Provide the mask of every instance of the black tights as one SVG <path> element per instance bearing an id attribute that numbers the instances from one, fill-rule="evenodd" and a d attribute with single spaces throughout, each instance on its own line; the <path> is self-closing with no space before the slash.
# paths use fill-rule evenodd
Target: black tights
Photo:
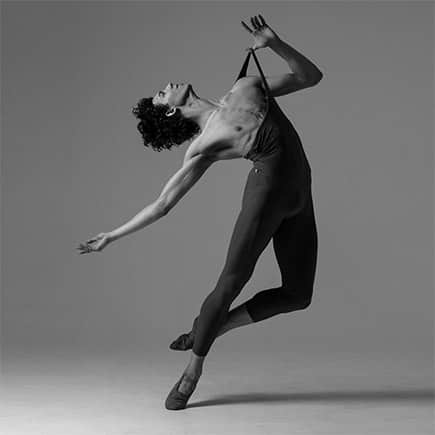
<path id="1" fill-rule="evenodd" d="M 260 291 L 246 302 L 246 308 L 254 323 L 279 314 L 307 308 L 311 302 L 316 268 L 318 240 L 310 185 L 299 189 L 284 191 L 270 188 L 270 174 L 262 167 L 257 168 L 254 166 L 249 174 L 244 191 L 241 210 L 237 218 L 230 242 L 224 267 L 215 287 L 202 304 L 196 327 L 193 351 L 197 356 L 206 356 L 221 327 L 225 323 L 231 305 L 252 275 L 257 260 L 272 238 L 273 246 L 281 274 L 282 286 Z"/>

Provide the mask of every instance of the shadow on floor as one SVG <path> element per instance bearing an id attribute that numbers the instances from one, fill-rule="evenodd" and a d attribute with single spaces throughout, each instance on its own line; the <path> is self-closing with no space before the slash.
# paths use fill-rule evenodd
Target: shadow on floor
<path id="1" fill-rule="evenodd" d="M 434 401 L 434 389 L 392 389 L 390 390 L 381 390 L 359 391 L 355 390 L 347 391 L 332 391 L 293 393 L 275 393 L 255 392 L 240 394 L 233 394 L 223 395 L 207 400 L 194 402 L 186 407 L 190 408 L 231 404 L 242 403 L 253 403 L 257 402 L 262 403 L 287 402 L 292 403 L 315 402 L 335 403 L 340 402 L 394 402 L 409 401 L 422 403 Z"/>

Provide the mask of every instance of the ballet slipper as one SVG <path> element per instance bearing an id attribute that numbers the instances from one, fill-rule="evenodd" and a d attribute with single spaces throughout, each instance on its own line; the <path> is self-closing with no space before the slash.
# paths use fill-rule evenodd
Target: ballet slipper
<path id="1" fill-rule="evenodd" d="M 188 401 L 195 389 L 198 382 L 199 378 L 194 379 L 183 373 L 180 378 L 172 388 L 167 397 L 165 401 L 165 408 L 169 410 L 178 410 L 185 409 Z M 179 386 L 182 384 L 182 380 L 186 377 L 192 381 L 193 387 L 189 394 L 184 393 L 178 390 Z"/>
<path id="2" fill-rule="evenodd" d="M 194 320 L 191 332 L 180 335 L 177 339 L 172 342 L 169 347 L 170 349 L 175 350 L 184 351 L 193 348 L 195 332 L 196 331 L 197 321 L 198 317 Z"/>
<path id="3" fill-rule="evenodd" d="M 194 342 L 193 338 L 190 333 L 188 334 L 183 334 L 181 335 L 175 340 L 170 344 L 169 348 L 173 350 L 184 351 L 193 348 L 193 344 Z"/>

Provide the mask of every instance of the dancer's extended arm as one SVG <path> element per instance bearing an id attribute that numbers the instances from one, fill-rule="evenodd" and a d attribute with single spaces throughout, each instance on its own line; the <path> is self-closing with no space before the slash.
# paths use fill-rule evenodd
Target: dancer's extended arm
<path id="1" fill-rule="evenodd" d="M 112 241 L 143 228 L 166 215 L 176 204 L 193 186 L 215 160 L 210 156 L 202 154 L 196 154 L 196 155 L 184 161 L 183 165 L 168 181 L 157 199 L 138 213 L 129 221 L 123 225 L 109 233 L 109 238 Z"/>

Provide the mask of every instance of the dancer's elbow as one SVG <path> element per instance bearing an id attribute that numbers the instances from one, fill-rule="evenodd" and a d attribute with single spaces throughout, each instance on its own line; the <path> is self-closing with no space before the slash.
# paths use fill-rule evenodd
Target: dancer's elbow
<path id="1" fill-rule="evenodd" d="M 320 71 L 316 72 L 318 73 L 312 75 L 309 79 L 308 81 L 310 86 L 314 86 L 318 84 L 322 79 L 323 77 L 323 73 Z"/>
<path id="2" fill-rule="evenodd" d="M 163 198 L 160 198 L 156 201 L 155 206 L 155 212 L 158 217 L 162 217 L 167 215 L 168 214 L 172 207 L 170 203 Z"/>

